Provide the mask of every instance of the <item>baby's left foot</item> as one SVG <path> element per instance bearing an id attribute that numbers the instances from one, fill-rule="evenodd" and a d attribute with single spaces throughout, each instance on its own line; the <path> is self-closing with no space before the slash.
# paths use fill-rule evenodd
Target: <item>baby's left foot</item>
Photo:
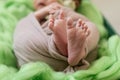
<path id="1" fill-rule="evenodd" d="M 54 19 L 52 15 L 50 15 L 49 26 L 49 27 L 53 32 L 53 38 L 56 45 L 59 50 L 60 51 L 62 55 L 67 56 L 68 56 L 67 51 L 67 39 L 66 26 L 66 20 L 64 16 L 64 12 L 62 11 L 61 11 L 58 17 L 58 19 Z"/>

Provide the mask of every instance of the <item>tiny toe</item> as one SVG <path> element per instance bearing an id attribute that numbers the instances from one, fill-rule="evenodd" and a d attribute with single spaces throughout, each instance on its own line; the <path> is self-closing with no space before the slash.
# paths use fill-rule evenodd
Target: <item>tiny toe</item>
<path id="1" fill-rule="evenodd" d="M 67 21 L 67 29 L 70 29 L 74 27 L 73 25 L 73 21 L 72 18 L 68 18 Z"/>
<path id="2" fill-rule="evenodd" d="M 54 25 L 54 19 L 52 14 L 51 16 L 50 14 L 49 19 L 48 27 L 53 31 Z"/>
<path id="3" fill-rule="evenodd" d="M 82 20 L 79 21 L 80 26 L 83 26 L 84 25 L 84 21 Z"/>
<path id="4" fill-rule="evenodd" d="M 76 27 L 81 27 L 82 25 L 82 20 L 80 19 L 78 19 Z"/>
<path id="5" fill-rule="evenodd" d="M 82 29 L 84 29 L 85 23 L 86 22 L 82 21 L 82 26 L 81 24 Z"/>
<path id="6" fill-rule="evenodd" d="M 85 22 L 83 20 L 82 22 L 82 26 L 85 26 Z"/>
<path id="7" fill-rule="evenodd" d="M 50 22 L 54 23 L 54 19 L 49 19 L 49 24 Z"/>
<path id="8" fill-rule="evenodd" d="M 53 22 L 49 22 L 48 26 L 53 32 L 54 24 Z"/>
<path id="9" fill-rule="evenodd" d="M 90 30 L 87 30 L 86 35 L 87 36 L 91 35 L 90 34 Z"/>
<path id="10" fill-rule="evenodd" d="M 81 25 L 81 21 L 83 20 L 79 19 L 76 24 L 76 27 L 80 27 Z"/>
<path id="11" fill-rule="evenodd" d="M 59 14 L 59 18 L 58 16 L 59 19 L 64 19 L 65 17 L 64 11 L 62 9 Z"/>
<path id="12" fill-rule="evenodd" d="M 83 30 L 84 30 L 85 33 L 88 29 L 87 25 L 85 25 Z"/>
<path id="13" fill-rule="evenodd" d="M 83 22 L 80 18 L 78 21 L 80 26 L 82 26 L 82 22 Z"/>

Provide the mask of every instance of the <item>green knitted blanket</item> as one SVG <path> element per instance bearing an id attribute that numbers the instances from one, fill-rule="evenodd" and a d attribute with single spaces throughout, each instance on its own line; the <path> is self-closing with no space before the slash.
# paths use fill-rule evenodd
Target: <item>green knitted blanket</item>
<path id="1" fill-rule="evenodd" d="M 89 19 L 96 24 L 100 32 L 100 36 L 101 36 L 99 44 L 98 52 L 99 56 L 98 56 L 97 60 L 94 61 L 88 70 L 81 70 L 76 72 L 72 74 L 65 74 L 61 72 L 57 72 L 53 70 L 46 64 L 42 62 L 32 62 L 24 65 L 19 69 L 15 66 L 17 66 L 17 61 L 13 51 L 13 46 L 12 48 L 13 39 L 12 41 L 14 29 L 18 21 L 22 18 L 26 16 L 26 15 L 34 10 L 32 5 L 32 0 L 0 0 L 0 80 L 118 80 L 120 77 L 120 37 L 116 35 L 108 37 L 108 32 L 104 26 L 103 23 L 103 18 L 101 14 L 97 8 L 88 0 L 83 0 L 82 4 L 79 7 L 76 11 L 84 15 Z"/>

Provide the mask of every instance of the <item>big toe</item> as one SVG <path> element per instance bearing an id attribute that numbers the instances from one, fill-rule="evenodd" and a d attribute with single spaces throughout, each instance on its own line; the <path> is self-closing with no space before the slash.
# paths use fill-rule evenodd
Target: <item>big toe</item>
<path id="1" fill-rule="evenodd" d="M 51 16 L 50 14 L 49 19 L 48 27 L 53 31 L 54 25 L 54 19 L 52 14 Z"/>
<path id="2" fill-rule="evenodd" d="M 63 10 L 61 10 L 59 14 L 59 17 L 57 18 L 61 19 L 65 19 L 65 14 Z"/>
<path id="3" fill-rule="evenodd" d="M 76 27 L 74 27 L 72 18 L 68 18 L 67 21 L 67 39 L 71 41 L 75 38 L 76 32 Z"/>
<path id="4" fill-rule="evenodd" d="M 73 21 L 72 18 L 68 18 L 67 21 L 67 29 L 70 29 L 74 27 L 73 25 Z"/>

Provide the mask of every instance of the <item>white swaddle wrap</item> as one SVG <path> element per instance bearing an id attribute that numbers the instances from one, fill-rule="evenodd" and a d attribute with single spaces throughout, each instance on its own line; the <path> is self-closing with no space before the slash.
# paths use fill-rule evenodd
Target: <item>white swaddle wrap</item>
<path id="1" fill-rule="evenodd" d="M 69 65 L 67 61 L 67 57 L 60 55 L 60 53 L 56 48 L 55 44 L 54 44 L 52 36 L 52 32 L 47 26 L 42 27 L 39 23 L 35 17 L 33 13 L 30 14 L 26 17 L 21 20 L 18 24 L 15 30 L 14 37 L 14 48 L 15 54 L 18 60 L 18 65 L 20 66 L 26 63 L 31 62 L 41 61 L 46 63 L 54 69 L 54 70 L 59 71 L 64 71 L 64 68 L 66 73 L 68 71 L 72 68 L 67 66 L 69 66 Z M 78 67 L 77 65 L 77 69 L 79 67 L 83 68 L 87 67 L 90 65 L 86 62 L 88 61 L 83 60 L 83 64 L 81 64 L 81 61 Z M 84 65 L 85 67 L 81 66 Z M 66 68 L 68 69 L 65 69 Z"/>

